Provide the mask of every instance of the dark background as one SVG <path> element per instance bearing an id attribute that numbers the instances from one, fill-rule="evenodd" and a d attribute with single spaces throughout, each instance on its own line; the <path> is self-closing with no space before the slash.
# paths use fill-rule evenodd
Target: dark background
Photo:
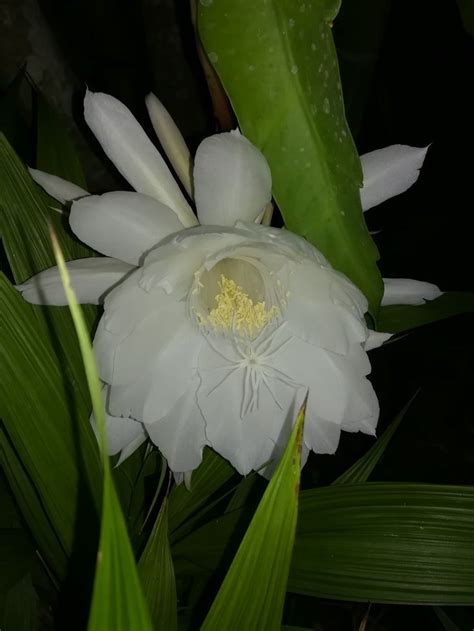
<path id="1" fill-rule="evenodd" d="M 366 214 L 370 230 L 381 230 L 375 237 L 381 253 L 380 267 L 384 276 L 418 278 L 438 284 L 444 290 L 474 290 L 471 229 L 474 129 L 474 11 L 460 13 L 469 3 L 452 0 L 343 0 L 342 9 L 334 25 L 348 119 L 360 153 L 395 143 L 430 147 L 419 181 L 411 190 Z M 85 85 L 95 91 L 109 92 L 126 103 L 148 130 L 143 98 L 151 89 L 164 101 L 192 148 L 217 128 L 197 54 L 187 0 L 0 0 L 0 88 L 5 96 L 23 69 L 62 115 L 80 149 L 91 190 L 100 191 L 125 185 L 106 162 L 81 121 L 81 104 Z M 474 420 L 472 396 L 474 381 L 473 343 L 474 317 L 466 314 L 419 329 L 372 353 L 373 381 L 381 403 L 381 431 L 419 387 L 421 391 L 374 474 L 377 479 L 474 485 Z M 372 444 L 368 437 L 344 434 L 337 456 L 310 458 L 302 484 L 329 483 Z M 367 629 L 442 628 L 432 608 L 373 606 Z M 358 604 L 320 603 L 300 598 L 289 604 L 304 611 L 304 622 L 319 630 L 350 629 L 355 612 L 364 611 Z M 20 86 L 18 112 L 24 129 L 0 117 L 0 124 L 26 161 L 34 152 L 31 102 Z M 473 628 L 474 612 L 468 608 L 450 608 L 449 612 L 463 630 Z"/>

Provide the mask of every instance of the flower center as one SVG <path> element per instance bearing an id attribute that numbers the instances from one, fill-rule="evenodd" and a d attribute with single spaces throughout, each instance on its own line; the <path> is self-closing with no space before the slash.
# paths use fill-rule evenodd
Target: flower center
<path id="1" fill-rule="evenodd" d="M 261 331 L 279 312 L 276 305 L 267 310 L 265 301 L 254 302 L 243 289 L 241 286 L 237 285 L 235 281 L 221 274 L 221 278 L 218 282 L 219 292 L 215 297 L 216 307 L 211 310 L 207 319 L 207 322 L 217 329 L 229 330 L 234 329 L 238 332 L 250 336 Z"/>
<path id="2" fill-rule="evenodd" d="M 280 315 L 280 309 L 275 305 L 267 305 L 265 283 L 259 271 L 253 264 L 241 259 L 229 259 L 222 260 L 209 270 L 201 270 L 195 274 L 195 281 L 193 285 L 191 307 L 199 325 L 220 333 L 233 332 L 245 337 L 253 338 L 259 334 L 266 325 Z"/>

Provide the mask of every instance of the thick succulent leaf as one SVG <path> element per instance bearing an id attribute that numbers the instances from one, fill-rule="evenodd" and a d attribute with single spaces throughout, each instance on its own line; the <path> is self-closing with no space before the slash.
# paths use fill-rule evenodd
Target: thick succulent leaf
<path id="1" fill-rule="evenodd" d="M 47 173 L 51 173 L 77 185 L 83 189 L 87 189 L 85 177 L 75 146 L 71 140 L 70 135 L 64 123 L 57 112 L 50 106 L 42 96 L 38 94 L 37 105 L 37 136 L 36 159 L 36 168 Z"/>
<path id="2" fill-rule="evenodd" d="M 153 624 L 156 629 L 165 629 L 169 631 L 177 631 L 177 604 L 176 587 L 173 564 L 168 539 L 168 502 L 165 498 L 160 509 L 153 529 L 146 546 L 140 558 L 138 567 L 144 593 L 149 606 Z"/>
<path id="3" fill-rule="evenodd" d="M 418 390 L 391 423 L 382 435 L 369 450 L 369 451 L 333 482 L 333 485 L 344 484 L 352 484 L 366 482 L 385 451 L 389 443 L 418 393 Z"/>
<path id="4" fill-rule="evenodd" d="M 136 565 L 125 522 L 114 484 L 107 449 L 105 414 L 102 397 L 102 388 L 86 322 L 71 286 L 69 274 L 54 231 L 51 231 L 52 244 L 77 335 L 96 422 L 102 458 L 103 474 L 103 494 L 100 537 L 92 601 L 88 624 L 89 631 L 112 629 L 119 631 L 153 631 L 145 599 L 141 588 Z"/>
<path id="5" fill-rule="evenodd" d="M 394 333 L 398 333 L 457 315 L 474 312 L 474 293 L 464 292 L 449 292 L 432 301 L 426 302 L 425 304 L 416 306 L 406 305 L 394 305 L 381 307 L 377 322 L 378 330 Z"/>
<path id="6" fill-rule="evenodd" d="M 297 519 L 301 458 L 301 449 L 305 408 L 305 404 L 299 412 L 283 456 L 263 496 L 222 585 L 202 626 L 203 631 L 239 628 L 251 630 L 267 629 L 271 630 L 279 628 L 281 624 L 288 572 L 292 552 Z"/>
<path id="7" fill-rule="evenodd" d="M 235 110 L 243 133 L 264 153 L 270 165 L 273 179 L 273 193 L 289 229 L 304 236 L 321 250 L 335 267 L 349 276 L 368 297 L 372 313 L 376 313 L 383 291 L 380 275 L 376 265 L 378 252 L 367 230 L 362 214 L 359 192 L 362 181 L 360 162 L 346 122 L 336 54 L 330 26 L 339 8 L 340 2 L 333 0 L 305 3 L 292 0 L 242 1 L 238 3 L 222 0 L 218 2 L 199 2 L 199 31 L 209 58 L 223 83 Z"/>

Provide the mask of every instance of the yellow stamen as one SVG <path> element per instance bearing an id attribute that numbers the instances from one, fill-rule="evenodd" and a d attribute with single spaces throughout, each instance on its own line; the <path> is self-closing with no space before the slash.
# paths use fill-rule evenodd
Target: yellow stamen
<path id="1" fill-rule="evenodd" d="M 268 323 L 279 314 L 279 310 L 276 306 L 266 309 L 265 301 L 254 303 L 245 291 L 231 279 L 222 275 L 218 284 L 219 292 L 215 297 L 216 307 L 210 311 L 208 318 L 203 318 L 201 323 L 211 325 L 218 329 L 228 330 L 233 329 L 240 333 L 251 335 L 259 332 Z"/>

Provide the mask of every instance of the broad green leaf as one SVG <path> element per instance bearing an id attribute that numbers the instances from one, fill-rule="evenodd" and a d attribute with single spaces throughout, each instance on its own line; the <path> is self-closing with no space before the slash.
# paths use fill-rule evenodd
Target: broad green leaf
<path id="1" fill-rule="evenodd" d="M 65 217 L 48 207 L 49 198 L 40 187 L 36 185 L 2 133 L 0 133 L 0 228 L 7 256 L 16 282 L 22 282 L 34 274 L 55 264 L 48 232 L 48 222 L 53 225 L 67 260 L 89 256 L 94 252 L 73 237 L 69 229 L 64 228 L 67 224 Z M 97 310 L 88 304 L 85 311 L 87 321 L 91 322 Z M 54 313 L 62 313 L 70 319 L 67 308 L 54 309 Z"/>
<path id="2" fill-rule="evenodd" d="M 362 183 L 362 173 L 359 159 L 346 122 L 336 54 L 331 31 L 331 24 L 341 4 L 338 0 L 322 0 L 304 3 L 293 0 L 242 1 L 220 0 L 199 2 L 199 32 L 208 55 L 230 98 L 243 133 L 264 153 L 271 167 L 274 196 L 289 229 L 304 236 L 324 253 L 334 267 L 349 276 L 368 297 L 372 314 L 376 315 L 383 290 L 382 280 L 376 265 L 378 253 L 366 227 L 360 203 L 359 188 Z"/>
<path id="3" fill-rule="evenodd" d="M 216 494 L 235 474 L 235 470 L 227 461 L 210 449 L 205 449 L 202 464 L 192 475 L 191 490 L 186 489 L 184 483 L 174 487 L 169 498 L 169 525 L 171 542 L 180 536 L 178 528 L 191 519 L 194 514 L 206 504 L 214 499 Z"/>
<path id="4" fill-rule="evenodd" d="M 464 292 L 449 292 L 436 299 L 419 306 L 399 305 L 394 305 L 381 307 L 377 323 L 378 329 L 385 332 L 398 333 L 457 315 L 474 312 L 474 293 Z"/>
<path id="5" fill-rule="evenodd" d="M 87 190 L 86 180 L 76 150 L 65 125 L 60 116 L 46 101 L 39 93 L 37 101 L 37 137 L 36 168 L 63 178 Z"/>
<path id="6" fill-rule="evenodd" d="M 368 452 L 338 478 L 333 483 L 333 485 L 344 484 L 354 484 L 364 482 L 368 480 L 373 470 L 379 461 L 388 445 L 419 391 L 417 391 L 391 423 L 380 438 L 378 439 Z"/>
<path id="7" fill-rule="evenodd" d="M 40 614 L 38 604 L 38 596 L 32 582 L 31 576 L 27 574 L 6 592 L 0 595 L 0 628 L 4 631 L 37 631 L 40 627 Z"/>
<path id="8" fill-rule="evenodd" d="M 68 271 L 55 232 L 51 229 L 51 237 L 55 256 L 59 269 L 78 339 L 97 425 L 103 465 L 103 495 L 100 537 L 91 609 L 88 624 L 89 631 L 102 631 L 107 628 L 116 631 L 153 631 L 145 599 L 141 588 L 136 565 L 125 522 L 114 486 L 108 454 L 105 417 L 98 371 L 89 336 L 87 325 L 70 283 Z"/>
<path id="9" fill-rule="evenodd" d="M 471 604 L 474 591 L 474 488 L 415 484 L 365 483 L 354 485 L 341 485 L 301 492 L 297 532 L 288 585 L 288 591 L 325 598 L 360 601 L 423 604 Z M 176 576 L 214 572 L 233 550 L 233 543 L 239 532 L 238 526 L 244 512 L 241 508 L 211 521 L 178 543 L 173 549 Z"/>
<path id="10" fill-rule="evenodd" d="M 177 601 L 174 569 L 168 539 L 168 500 L 164 499 L 147 544 L 142 554 L 138 565 L 139 573 L 142 582 L 143 590 L 149 606 L 153 623 L 155 628 L 170 631 L 177 631 Z"/>
<path id="11" fill-rule="evenodd" d="M 435 604 L 472 604 L 474 591 L 474 487 L 465 487 L 387 483 L 366 483 L 355 485 L 343 485 L 303 492 L 300 499 L 300 514 L 288 587 L 289 591 L 326 598 L 392 603 Z"/>
<path id="12" fill-rule="evenodd" d="M 14 451 L 4 431 L 0 429 L 0 452 L 2 467 L 18 506 L 34 538 L 42 559 L 49 569 L 55 576 L 64 577 L 67 571 L 68 557 L 42 505 L 38 494 L 23 465 Z"/>
<path id="13" fill-rule="evenodd" d="M 74 394 L 66 382 L 63 366 L 54 351 L 45 322 L 38 315 L 39 309 L 27 304 L 4 277 L 0 274 L 0 297 L 2 332 L 0 346 L 0 364 L 2 372 L 0 382 L 0 415 L 3 419 L 8 440 L 2 440 L 2 450 L 6 464 L 5 470 L 20 507 L 31 529 L 48 546 L 43 552 L 51 563 L 51 554 L 58 554 L 56 570 L 64 571 L 64 561 L 46 524 L 50 523 L 64 552 L 69 556 L 72 552 L 75 534 L 79 497 L 89 500 L 92 521 L 94 517 L 94 505 L 98 507 L 100 489 L 97 484 L 100 474 L 97 446 L 88 422 L 89 410 L 78 404 L 74 409 L 71 402 Z M 39 504 L 47 517 L 42 516 Z M 84 507 L 82 517 L 87 514 Z"/>
<path id="14" fill-rule="evenodd" d="M 0 381 L 1 409 L 7 435 L 15 455 L 25 469 L 21 484 L 14 485 L 19 505 L 26 509 L 27 503 L 21 498 L 33 493 L 33 489 L 66 555 L 71 554 L 74 540 L 79 497 L 92 511 L 99 506 L 100 488 L 99 482 L 100 470 L 96 440 L 89 424 L 90 403 L 78 344 L 67 308 L 45 308 L 29 306 L 2 276 L 0 280 L 0 318 L 2 325 L 0 348 L 0 362 L 2 373 Z M 0 225 L 4 246 L 15 279 L 20 282 L 54 263 L 47 226 L 49 220 L 55 226 L 63 248 L 69 257 L 88 253 L 65 232 L 60 215 L 46 207 L 44 197 L 2 135 L 0 133 Z M 34 514 L 28 511 L 27 519 L 31 529 L 35 532 Z M 88 309 L 90 323 L 94 317 L 95 309 Z M 63 561 L 59 558 L 57 570 L 63 567 Z M 15 474 L 11 468 L 10 485 Z M 81 519 L 86 517 L 86 511 L 81 511 Z M 47 557 L 49 551 L 41 550 Z"/>
<path id="15" fill-rule="evenodd" d="M 88 631 L 103 631 L 108 628 L 117 631 L 153 631 L 145 599 L 141 588 L 136 565 L 121 508 L 115 491 L 110 473 L 104 470 L 103 502 L 100 540 L 99 545 L 92 603 L 88 625 Z"/>
<path id="16" fill-rule="evenodd" d="M 299 413 L 283 456 L 267 488 L 209 612 L 201 628 L 205 631 L 225 629 L 276 630 L 280 628 L 289 566 L 291 558 L 297 519 L 300 472 L 301 464 L 300 460 L 305 408 L 305 403 Z"/>
<path id="17" fill-rule="evenodd" d="M 24 575 L 28 573 L 34 553 L 30 540 L 25 531 L 17 528 L 2 528 L 0 531 L 0 593 L 3 593 L 16 584 Z"/>

